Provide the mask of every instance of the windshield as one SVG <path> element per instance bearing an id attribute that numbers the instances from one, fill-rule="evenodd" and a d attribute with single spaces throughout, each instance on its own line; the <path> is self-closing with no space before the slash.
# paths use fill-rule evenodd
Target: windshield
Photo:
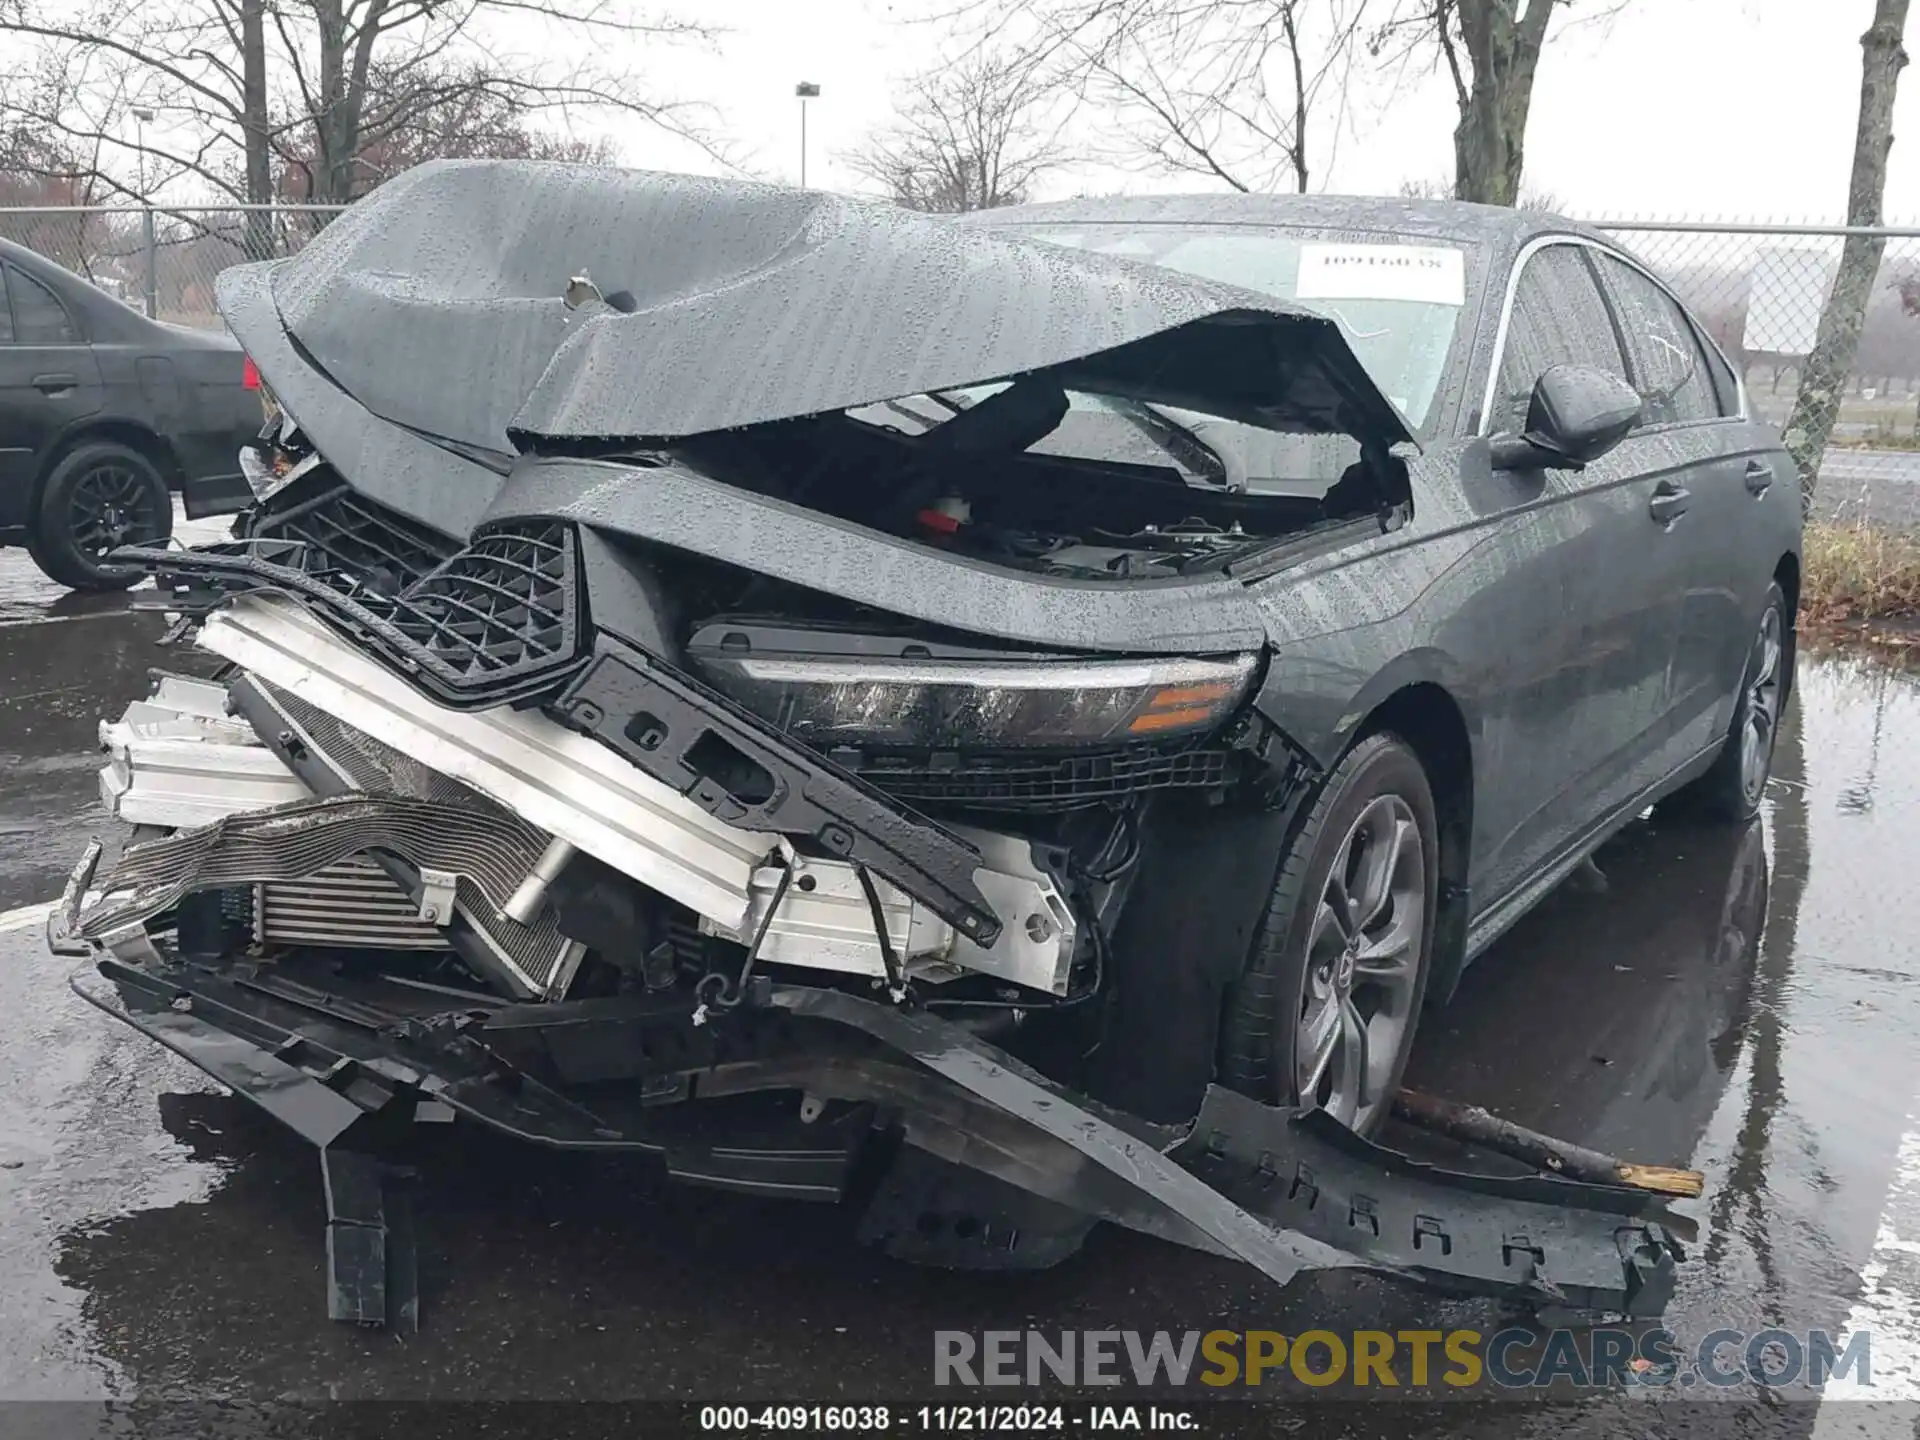
<path id="1" fill-rule="evenodd" d="M 1055 244 L 1140 260 L 1293 301 L 1336 320 L 1353 351 L 1381 389 L 1418 429 L 1426 424 L 1465 303 L 1465 252 L 1457 245 L 1372 240 L 1360 243 L 1317 238 L 1302 232 L 1240 226 L 1212 227 L 1094 223 L 1059 229 L 1032 229 L 1030 235 Z"/>
<path id="2" fill-rule="evenodd" d="M 1466 249 L 1457 245 L 1321 238 L 1306 232 L 1265 227 L 1090 223 L 1067 227 L 1021 227 L 1029 238 L 1144 261 L 1291 301 L 1332 318 L 1374 381 L 1417 430 L 1425 429 L 1452 350 L 1466 298 Z M 1350 435 L 1281 433 L 1198 412 L 1078 393 L 1069 395 L 1070 412 L 1054 431 L 1027 448 L 1036 453 L 1116 460 L 1172 468 L 1193 485 L 1317 499 L 1359 459 L 1359 445 Z M 857 408 L 847 413 L 863 423 L 920 435 L 1005 386 L 994 384 Z"/>

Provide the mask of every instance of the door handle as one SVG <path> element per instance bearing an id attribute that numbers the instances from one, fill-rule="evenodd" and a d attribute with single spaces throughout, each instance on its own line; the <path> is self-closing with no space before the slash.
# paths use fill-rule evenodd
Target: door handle
<path id="1" fill-rule="evenodd" d="M 78 385 L 77 375 L 50 373 L 34 376 L 31 382 L 34 388 L 50 396 L 55 396 L 74 390 Z"/>
<path id="2" fill-rule="evenodd" d="M 1756 458 L 1748 461 L 1744 473 L 1745 486 L 1748 492 L 1756 496 L 1763 494 L 1773 483 L 1774 475 L 1773 466 L 1766 460 Z"/>
<path id="3" fill-rule="evenodd" d="M 1663 480 L 1653 492 L 1649 505 L 1649 512 L 1652 519 L 1658 523 L 1669 523 L 1689 509 L 1691 497 L 1688 490 Z"/>

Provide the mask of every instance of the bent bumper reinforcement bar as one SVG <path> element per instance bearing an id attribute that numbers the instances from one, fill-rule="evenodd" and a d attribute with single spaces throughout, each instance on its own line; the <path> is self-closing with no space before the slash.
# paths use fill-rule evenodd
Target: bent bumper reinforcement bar
<path id="1" fill-rule="evenodd" d="M 734 707 L 635 652 L 603 650 L 561 703 L 578 733 L 537 712 L 499 708 L 466 712 L 436 704 L 290 601 L 246 595 L 206 618 L 200 645 L 331 715 L 346 716 L 375 739 L 475 788 L 524 819 L 738 934 L 748 926 L 751 875 L 779 833 L 810 836 L 839 861 L 862 866 L 918 900 L 982 950 L 994 947 L 1005 927 L 976 877 L 992 867 L 967 839 L 899 806 L 860 781 L 768 734 Z M 775 778 L 771 796 L 745 807 L 701 772 L 688 755 L 710 732 Z"/>

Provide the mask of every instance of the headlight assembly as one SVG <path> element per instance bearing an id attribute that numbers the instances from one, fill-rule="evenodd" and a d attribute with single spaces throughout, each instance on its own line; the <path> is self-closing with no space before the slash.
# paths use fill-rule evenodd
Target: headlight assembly
<path id="1" fill-rule="evenodd" d="M 688 653 L 712 685 L 792 736 L 822 749 L 838 745 L 940 749 L 1079 748 L 1194 736 L 1212 729 L 1228 717 L 1247 691 L 1256 665 L 1252 654 L 1213 659 L 1173 658 L 1142 660 L 1037 660 L 754 653 L 726 645 L 722 625 L 696 635 Z"/>

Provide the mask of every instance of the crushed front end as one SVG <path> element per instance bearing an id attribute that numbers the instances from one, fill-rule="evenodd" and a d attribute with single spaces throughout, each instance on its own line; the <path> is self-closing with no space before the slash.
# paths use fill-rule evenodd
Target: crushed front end
<path id="1" fill-rule="evenodd" d="M 49 927 L 55 949 L 92 958 L 76 989 L 268 1110 L 322 1151 L 334 1315 L 405 1325 L 416 1308 L 391 1181 L 417 1124 L 453 1119 L 549 1146 L 653 1152 L 676 1178 L 755 1193 L 860 1204 L 867 1238 L 925 1263 L 1011 1268 L 1053 1264 L 1102 1219 L 1246 1261 L 1283 1283 L 1303 1268 L 1357 1266 L 1463 1290 L 1646 1314 L 1664 1306 L 1677 1249 L 1636 1192 L 1564 1179 L 1450 1173 L 1212 1084 L 1216 1024 L 1282 836 L 1318 774 L 1255 709 L 1265 641 L 1234 564 L 1394 520 L 1404 431 L 1320 321 L 1244 314 L 1238 294 L 1165 286 L 1088 258 L 1076 288 L 1052 274 L 1051 303 L 1095 315 L 1138 285 L 1125 327 L 1087 319 L 1104 343 L 1002 339 L 1003 352 L 897 356 L 884 380 L 846 365 L 780 367 L 745 399 L 661 366 L 736 335 L 725 311 L 765 270 L 751 254 L 692 318 L 671 246 L 656 289 L 605 297 L 586 279 L 495 314 L 505 373 L 449 401 L 446 378 L 412 392 L 340 338 L 356 318 L 412 313 L 383 280 L 407 250 L 408 183 L 472 202 L 473 167 L 430 167 L 341 220 L 301 261 L 233 273 L 222 305 L 277 398 L 247 467 L 260 499 L 226 542 L 190 551 L 129 552 L 218 669 L 210 680 L 170 676 L 103 731 L 102 798 L 131 831 L 110 868 L 86 855 Z M 1161 410 L 1205 403 L 1251 422 L 1352 442 L 1342 501 L 1274 502 L 1179 480 L 1196 458 Z M 784 255 L 783 206 L 813 227 L 799 268 L 947 241 L 831 202 L 741 186 L 732 203 Z M 1231 333 L 1287 360 L 1260 405 L 1190 363 Z M 1158 457 L 1029 453 L 1074 410 L 1074 395 Z M 974 282 L 1018 309 L 1032 246 L 973 236 Z M 603 203 L 645 209 L 662 232 L 717 203 L 644 177 Z M 549 183 L 541 167 L 482 167 L 486 200 Z M 472 306 L 418 315 L 457 334 Z M 1098 524 L 1075 484 L 1103 477 Z"/>

